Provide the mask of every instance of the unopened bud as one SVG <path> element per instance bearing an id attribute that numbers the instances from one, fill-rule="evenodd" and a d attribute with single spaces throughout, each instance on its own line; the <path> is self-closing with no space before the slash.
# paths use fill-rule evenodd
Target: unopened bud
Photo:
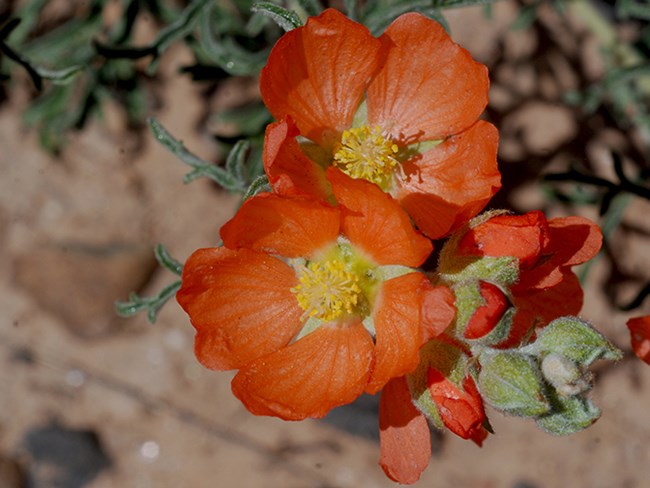
<path id="1" fill-rule="evenodd" d="M 463 334 L 466 339 L 479 339 L 484 337 L 494 330 L 500 322 L 509 306 L 509 301 L 501 289 L 494 284 L 481 280 L 478 284 L 480 295 L 484 302 L 484 304 L 477 307 L 468 322 Z"/>
<path id="2" fill-rule="evenodd" d="M 520 349 L 522 352 L 539 357 L 544 357 L 550 354 L 557 354 L 573 361 L 584 368 L 597 359 L 619 360 L 622 356 L 622 352 L 612 345 L 606 338 L 587 323 L 573 316 L 566 316 L 554 320 L 541 331 L 534 343 Z"/>
<path id="3" fill-rule="evenodd" d="M 484 432 L 483 423 L 485 419 L 485 413 L 482 399 L 471 376 L 464 378 L 461 386 L 453 383 L 440 372 L 433 368 L 429 368 L 427 379 L 428 389 L 439 416 L 446 427 L 461 438 L 474 440 L 480 446 L 486 435 Z"/>
<path id="4" fill-rule="evenodd" d="M 430 371 L 434 370 L 440 373 L 441 377 L 453 384 L 461 384 L 466 375 L 469 367 L 469 359 L 466 353 L 454 344 L 443 340 L 433 339 L 420 349 L 420 363 L 414 372 L 406 376 L 414 404 L 418 410 L 424 414 L 432 425 L 441 429 L 445 427 L 445 423 L 439 414 L 439 410 L 433 398 L 430 386 L 433 382 L 430 378 Z"/>
<path id="5" fill-rule="evenodd" d="M 509 414 L 528 417 L 534 417 L 545 414 L 550 410 L 551 406 L 544 393 L 543 381 L 534 360 L 528 356 L 514 352 L 506 352 L 486 351 L 479 356 L 481 368 L 478 379 L 480 392 L 484 399 L 495 408 Z"/>
<path id="6" fill-rule="evenodd" d="M 584 371 L 573 361 L 563 356 L 556 354 L 549 354 L 542 359 L 541 370 L 544 377 L 556 390 L 561 396 L 573 396 L 587 391 L 591 388 L 592 376 L 588 371 Z"/>

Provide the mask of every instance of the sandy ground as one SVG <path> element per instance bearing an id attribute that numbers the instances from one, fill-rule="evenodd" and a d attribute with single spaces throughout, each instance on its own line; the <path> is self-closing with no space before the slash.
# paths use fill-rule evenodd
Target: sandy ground
<path id="1" fill-rule="evenodd" d="M 154 269 L 152 245 L 163 241 L 174 256 L 184 260 L 194 249 L 216 244 L 219 228 L 232 214 L 238 201 L 205 181 L 182 185 L 185 168 L 147 134 L 125 134 L 118 109 L 109 107 L 105 123 L 94 122 L 84 133 L 75 134 L 59 160 L 45 154 L 38 147 L 35 135 L 20 126 L 19 115 L 26 102 L 19 94 L 0 108 L 0 250 L 3 254 L 0 281 L 0 487 L 112 487 L 217 487 L 356 488 L 393 486 L 377 465 L 376 398 L 366 397 L 320 421 L 288 422 L 251 416 L 230 394 L 230 374 L 203 370 L 192 355 L 193 329 L 174 301 L 164 308 L 153 327 L 142 316 L 127 320 L 115 318 L 111 303 L 136 288 L 151 294 L 175 278 L 169 272 Z M 630 297 L 635 285 L 650 278 L 650 204 L 635 201 L 625 209 L 624 223 L 610 239 L 610 251 L 617 259 L 600 258 L 590 270 L 583 314 L 629 354 L 617 365 L 596 365 L 597 381 L 592 397 L 602 410 L 602 417 L 591 429 L 567 438 L 554 438 L 536 429 L 532 422 L 491 413 L 496 434 L 480 449 L 451 435 L 434 436 L 434 456 L 418 487 L 514 488 L 570 487 L 579 488 L 646 487 L 650 473 L 650 426 L 646 420 L 650 396 L 650 368 L 630 356 L 624 314 L 613 310 L 612 301 Z M 501 161 L 505 180 L 515 186 L 497 200 L 523 211 L 542 206 L 552 215 L 566 213 L 566 208 L 545 203 L 536 173 L 577 155 L 597 166 L 606 137 L 632 147 L 623 134 L 607 127 L 587 133 L 573 110 L 558 103 L 561 84 L 578 84 L 579 76 L 546 31 L 514 32 L 507 29 L 515 14 L 511 3 L 497 4 L 491 22 L 478 11 L 450 14 L 453 35 L 492 68 L 492 101 L 488 114 L 502 129 Z M 175 73 L 189 56 L 180 46 L 169 51 L 161 73 L 164 106 L 155 116 L 190 148 L 207 159 L 217 155 L 209 133 L 197 129 L 206 107 L 197 87 Z M 217 95 L 225 105 L 240 95 L 222 89 Z M 594 209 L 570 209 L 596 218 Z"/>

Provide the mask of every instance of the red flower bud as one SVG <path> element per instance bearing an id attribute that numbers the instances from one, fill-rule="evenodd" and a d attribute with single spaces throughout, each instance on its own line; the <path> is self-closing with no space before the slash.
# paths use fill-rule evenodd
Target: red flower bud
<path id="1" fill-rule="evenodd" d="M 487 433 L 482 425 L 485 419 L 485 414 L 482 399 L 471 376 L 467 376 L 464 380 L 462 388 L 456 385 L 448 379 L 440 372 L 433 368 L 428 368 L 428 388 L 440 416 L 445 426 L 454 433 L 464 439 L 471 439 L 480 446 Z"/>
<path id="2" fill-rule="evenodd" d="M 480 293 L 485 302 L 482 306 L 478 307 L 470 319 L 464 332 L 465 339 L 478 339 L 484 337 L 494 329 L 501 319 L 509 306 L 509 300 L 499 287 L 488 282 L 480 281 L 479 286 Z"/>

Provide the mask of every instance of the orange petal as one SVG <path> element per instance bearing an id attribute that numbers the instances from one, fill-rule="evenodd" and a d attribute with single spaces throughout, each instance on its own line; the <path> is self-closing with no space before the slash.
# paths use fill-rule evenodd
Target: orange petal
<path id="1" fill-rule="evenodd" d="M 332 146 L 343 130 L 348 128 L 361 101 L 369 80 L 378 68 L 380 43 L 364 26 L 352 21 L 336 10 L 328 9 L 318 16 L 309 18 L 305 26 L 288 32 L 281 37 L 271 52 L 266 67 L 261 71 L 260 86 L 263 101 L 277 120 L 290 116 L 295 120 L 301 134 L 322 146 Z"/>
<path id="2" fill-rule="evenodd" d="M 298 332 L 302 326 L 301 317 L 303 312 L 290 289 L 298 283 L 295 272 L 283 262 L 271 256 L 244 249 L 235 252 L 225 248 L 199 249 L 190 256 L 184 267 L 181 287 L 176 296 L 179 303 L 188 314 L 197 332 L 195 340 L 195 352 L 199 361 L 210 369 L 223 370 L 239 368 L 258 357 L 271 353 L 286 345 Z"/>
<path id="3" fill-rule="evenodd" d="M 411 401 L 411 395 L 405 377 L 394 379 L 387 383 L 382 392 L 380 400 L 379 413 L 380 441 L 380 465 L 386 474 L 391 480 L 404 484 L 410 484 L 415 483 L 426 468 L 431 457 L 431 450 L 430 433 L 426 419 L 414 406 Z"/>
<path id="4" fill-rule="evenodd" d="M 462 207 L 445 201 L 436 195 L 421 193 L 405 193 L 398 196 L 400 205 L 406 210 L 413 221 L 421 232 L 430 238 L 436 240 L 449 234 L 454 226 L 458 215 L 462 214 Z"/>
<path id="5" fill-rule="evenodd" d="M 407 175 L 406 180 L 399 181 L 396 196 L 402 205 L 409 213 L 420 230 L 431 238 L 439 238 L 465 223 L 483 209 L 486 204 L 501 186 L 500 177 L 496 159 L 498 140 L 498 133 L 495 127 L 485 121 L 479 121 L 468 130 L 405 162 L 403 168 Z"/>
<path id="6" fill-rule="evenodd" d="M 650 365 L 650 315 L 640 317 L 632 318 L 627 321 L 627 326 L 630 332 L 631 342 L 632 348 L 636 356 Z"/>
<path id="7" fill-rule="evenodd" d="M 538 258 L 549 238 L 548 224 L 543 213 L 539 211 L 532 211 L 520 216 L 514 215 L 500 215 L 493 218 L 468 230 L 459 243 L 458 252 L 462 255 L 503 257 L 510 256 L 518 258 L 521 266 L 525 268 L 533 265 Z"/>
<path id="8" fill-rule="evenodd" d="M 286 420 L 298 420 L 310 417 L 318 418 L 326 415 L 332 408 L 352 402 L 362 393 L 368 377 L 373 355 L 372 339 L 360 322 L 343 325 L 324 325 L 292 344 L 272 354 L 262 357 L 240 370 L 232 382 L 232 391 L 253 414 L 260 415 L 276 416 Z"/>
<path id="9" fill-rule="evenodd" d="M 454 319 L 456 313 L 455 302 L 455 297 L 452 291 L 448 288 L 444 286 L 433 286 L 429 280 L 425 280 L 421 287 L 422 297 L 422 314 L 423 344 L 443 333 L 448 327 Z"/>
<path id="10" fill-rule="evenodd" d="M 603 236 L 600 227 L 589 219 L 577 216 L 557 218 L 549 220 L 549 225 L 553 249 L 558 251 L 556 260 L 561 261 L 563 266 L 572 266 L 584 263 L 594 257 L 599 251 L 602 245 Z"/>
<path id="11" fill-rule="evenodd" d="M 489 433 L 485 427 L 481 426 L 481 427 L 474 430 L 471 435 L 470 438 L 478 447 L 482 447 L 483 443 L 487 437 L 488 437 Z"/>
<path id="12" fill-rule="evenodd" d="M 291 118 L 271 124 L 266 128 L 263 156 L 265 171 L 274 192 L 283 196 L 294 196 L 298 195 L 311 196 L 325 201 L 331 194 L 331 188 L 325 177 L 325 173 L 323 168 L 308 158 L 302 151 L 296 138 L 299 133 Z"/>
<path id="13" fill-rule="evenodd" d="M 577 277 L 572 272 L 568 271 L 562 274 L 559 282 L 549 287 L 540 289 L 533 288 L 523 291 L 512 289 L 514 305 L 517 310 L 514 316 L 511 330 L 507 340 L 498 346 L 502 348 L 518 346 L 531 332 L 534 328 L 543 327 L 553 320 L 562 316 L 576 315 L 581 311 L 583 300 L 583 291 Z"/>
<path id="14" fill-rule="evenodd" d="M 352 244 L 366 252 L 377 264 L 397 264 L 416 267 L 423 263 L 433 249 L 430 241 L 415 230 L 410 221 L 408 216 L 391 196 L 385 193 L 376 185 L 365 180 L 351 178 L 331 166 L 327 171 L 327 177 L 332 185 L 334 194 L 339 204 L 343 206 L 342 231 L 350 240 Z"/>
<path id="15" fill-rule="evenodd" d="M 553 286 L 559 282 L 569 267 L 586 262 L 597 254 L 602 244 L 602 233 L 599 227 L 591 221 L 582 217 L 572 216 L 574 217 L 557 218 L 549 220 L 549 242 L 542 252 L 542 256 L 537 265 L 523 273 L 517 286 L 518 289 L 531 288 L 541 289 Z"/>
<path id="16" fill-rule="evenodd" d="M 221 228 L 221 236 L 225 246 L 232 249 L 245 248 L 276 254 L 286 257 L 310 257 L 314 252 L 335 241 L 339 234 L 340 224 L 340 210 L 312 199 L 297 197 L 291 198 L 265 193 L 246 200 L 234 217 Z"/>
<path id="17" fill-rule="evenodd" d="M 487 105 L 489 81 L 486 67 L 474 61 L 468 52 L 453 42 L 439 23 L 416 13 L 411 13 L 399 16 L 379 39 L 387 51 L 387 57 L 380 71 L 369 86 L 367 96 L 368 117 L 371 124 L 377 124 L 391 132 L 393 138 L 405 144 L 419 141 L 442 139 L 466 129 L 476 121 Z"/>
<path id="18" fill-rule="evenodd" d="M 375 351 L 376 361 L 366 391 L 371 394 L 376 393 L 392 378 L 401 376 L 411 372 L 416 368 L 419 362 L 419 349 L 422 344 L 423 333 L 421 319 L 421 308 L 422 302 L 421 289 L 427 279 L 424 275 L 418 272 L 414 272 L 383 282 L 380 287 L 373 315 L 376 338 Z"/>

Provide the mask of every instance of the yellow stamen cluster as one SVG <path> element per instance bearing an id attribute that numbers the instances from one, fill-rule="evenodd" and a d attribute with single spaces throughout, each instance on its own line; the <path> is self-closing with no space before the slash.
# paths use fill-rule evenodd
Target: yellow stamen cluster
<path id="1" fill-rule="evenodd" d="M 353 178 L 365 179 L 374 183 L 385 189 L 389 185 L 394 171 L 400 162 L 395 158 L 399 148 L 393 141 L 384 137 L 379 126 L 372 128 L 363 126 L 356 128 L 352 128 L 344 131 L 338 148 L 334 155 L 334 165 Z"/>
<path id="2" fill-rule="evenodd" d="M 330 321 L 338 319 L 346 313 L 350 314 L 354 312 L 362 291 L 359 285 L 359 277 L 354 273 L 348 270 L 345 264 L 338 260 L 334 259 L 320 262 L 312 262 L 302 268 L 299 275 L 299 284 L 290 290 L 295 294 L 299 304 L 307 317 L 313 317 L 325 321 Z"/>

